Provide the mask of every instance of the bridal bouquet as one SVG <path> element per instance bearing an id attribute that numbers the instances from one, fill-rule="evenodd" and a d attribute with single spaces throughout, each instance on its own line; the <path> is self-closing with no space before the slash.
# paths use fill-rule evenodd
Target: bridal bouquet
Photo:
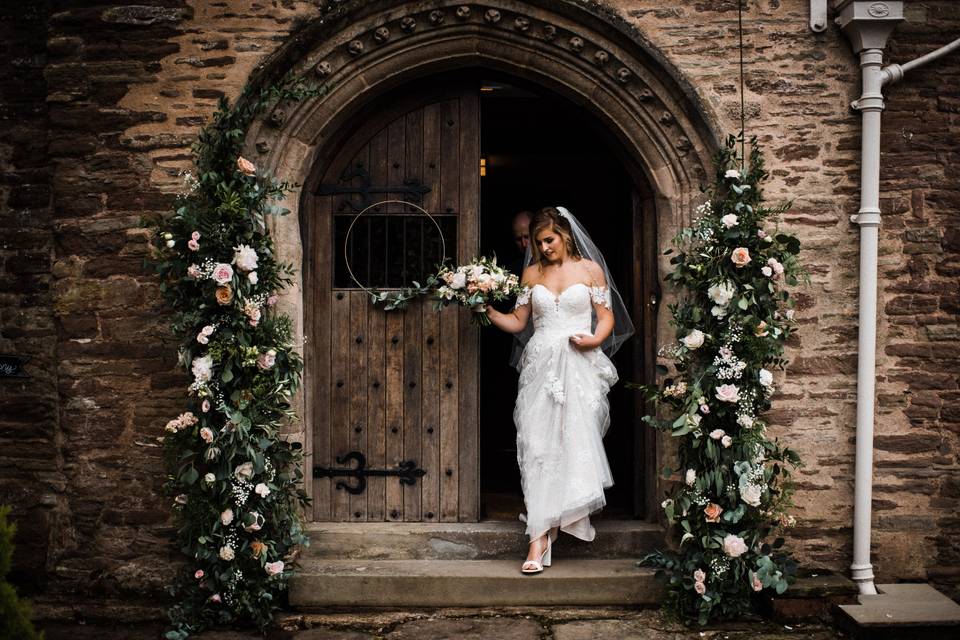
<path id="1" fill-rule="evenodd" d="M 434 293 L 439 308 L 454 303 L 470 308 L 476 312 L 472 317 L 482 325 L 487 326 L 491 324 L 489 318 L 482 312 L 486 304 L 507 299 L 520 293 L 521 289 L 518 276 L 497 265 L 496 258 L 477 257 L 471 262 L 457 267 L 443 266 L 436 275 L 439 284 Z"/>

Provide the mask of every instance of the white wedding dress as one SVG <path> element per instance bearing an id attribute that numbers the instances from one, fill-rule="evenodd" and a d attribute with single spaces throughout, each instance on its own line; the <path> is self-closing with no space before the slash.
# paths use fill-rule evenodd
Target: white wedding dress
<path id="1" fill-rule="evenodd" d="M 554 527 L 587 541 L 594 540 L 595 532 L 588 515 L 606 505 L 604 490 L 614 484 L 602 441 L 610 423 L 608 391 L 619 378 L 612 361 L 598 348 L 580 352 L 568 339 L 575 333 L 592 334 L 593 303 L 611 306 L 608 288 L 577 283 L 568 287 L 557 296 L 540 283 L 527 290 L 517 299 L 517 306 L 530 304 L 534 332 L 524 348 L 520 361 L 520 376 L 514 418 L 517 429 L 517 454 L 526 509 L 526 532 L 531 538 L 538 537 Z"/>

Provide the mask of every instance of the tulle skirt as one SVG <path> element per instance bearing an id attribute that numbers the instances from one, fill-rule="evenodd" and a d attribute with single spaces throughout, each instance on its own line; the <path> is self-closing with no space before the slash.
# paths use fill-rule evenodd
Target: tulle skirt
<path id="1" fill-rule="evenodd" d="M 531 539 L 541 536 L 550 529 L 557 528 L 585 541 L 592 541 L 596 534 L 588 516 L 606 505 L 604 490 L 613 485 L 612 473 L 604 450 L 602 439 L 610 425 L 608 391 L 618 379 L 617 371 L 609 358 L 598 349 L 582 352 L 569 343 L 569 332 L 538 332 L 530 338 L 521 359 L 521 370 L 514 419 L 517 429 L 517 453 L 526 510 L 521 519 L 526 521 L 526 532 Z"/>

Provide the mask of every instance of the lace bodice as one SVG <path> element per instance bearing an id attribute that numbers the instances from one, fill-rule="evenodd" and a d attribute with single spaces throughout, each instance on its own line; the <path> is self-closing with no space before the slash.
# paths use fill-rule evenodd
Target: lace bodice
<path id="1" fill-rule="evenodd" d="M 525 289 L 517 298 L 516 307 L 531 303 L 533 325 L 536 330 L 551 329 L 582 331 L 587 333 L 591 331 L 593 304 L 601 304 L 609 309 L 611 305 L 611 297 L 608 287 L 592 286 L 581 283 L 572 284 L 555 296 L 546 286 L 539 283 Z"/>

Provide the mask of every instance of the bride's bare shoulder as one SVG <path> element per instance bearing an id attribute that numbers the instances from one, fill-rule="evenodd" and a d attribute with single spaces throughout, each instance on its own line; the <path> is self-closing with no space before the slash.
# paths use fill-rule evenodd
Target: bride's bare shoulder
<path id="1" fill-rule="evenodd" d="M 540 280 L 540 270 L 538 265 L 529 265 L 524 269 L 521 280 L 522 283 L 527 286 L 532 286 Z"/>

